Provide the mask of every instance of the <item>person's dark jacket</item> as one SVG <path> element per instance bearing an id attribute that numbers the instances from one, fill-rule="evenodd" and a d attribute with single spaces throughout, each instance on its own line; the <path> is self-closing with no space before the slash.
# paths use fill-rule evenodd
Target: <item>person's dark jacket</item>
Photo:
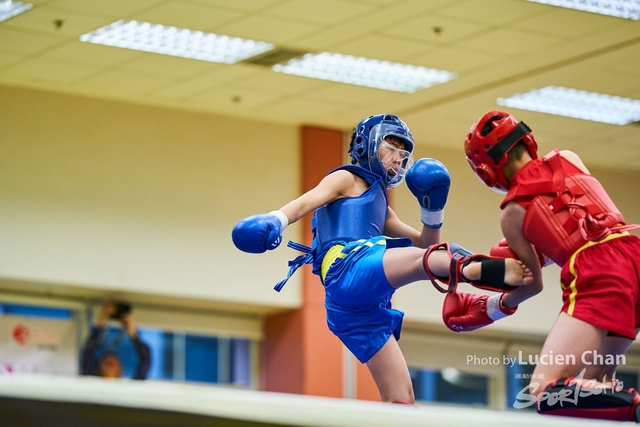
<path id="1" fill-rule="evenodd" d="M 99 376 L 99 369 L 100 361 L 97 357 L 98 350 L 102 342 L 102 337 L 105 329 L 101 327 L 93 327 L 90 335 L 86 343 L 82 353 L 81 374 L 84 375 Z M 139 361 L 132 378 L 142 380 L 146 379 L 151 363 L 150 350 L 149 346 L 137 337 L 132 339 Z"/>

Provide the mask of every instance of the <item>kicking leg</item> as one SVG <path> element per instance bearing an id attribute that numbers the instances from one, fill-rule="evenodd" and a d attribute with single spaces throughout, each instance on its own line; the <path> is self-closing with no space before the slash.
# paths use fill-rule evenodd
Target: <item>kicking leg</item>
<path id="1" fill-rule="evenodd" d="M 417 281 L 430 279 L 423 266 L 423 257 L 426 250 L 416 247 L 402 247 L 398 248 L 387 249 L 384 254 L 383 261 L 383 266 L 386 278 L 395 289 Z"/>
<path id="2" fill-rule="evenodd" d="M 383 265 L 387 279 L 395 289 L 416 281 L 431 279 L 431 275 L 427 271 L 427 267 L 435 277 L 448 278 L 451 269 L 452 257 L 448 250 L 433 250 L 428 252 L 424 249 L 413 247 L 405 247 L 401 248 L 386 249 L 383 259 Z M 460 265 L 461 272 L 457 271 L 453 274 L 462 274 L 467 281 L 481 281 L 488 269 L 494 269 L 498 266 L 503 268 L 498 274 L 506 284 L 514 286 L 525 285 L 531 283 L 533 279 L 532 273 L 521 261 L 514 259 L 493 259 L 488 263 L 480 259 L 472 260 L 466 266 Z M 428 253 L 427 265 L 425 265 L 425 257 Z"/>

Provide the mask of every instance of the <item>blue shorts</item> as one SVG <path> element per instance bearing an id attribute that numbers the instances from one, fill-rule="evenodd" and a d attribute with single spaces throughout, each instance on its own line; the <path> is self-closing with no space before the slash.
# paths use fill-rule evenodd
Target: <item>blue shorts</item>
<path id="1" fill-rule="evenodd" d="M 326 295 L 325 304 L 329 329 L 336 335 L 361 363 L 365 363 L 378 352 L 393 334 L 397 341 L 400 337 L 400 333 L 404 313 L 391 308 L 391 298 L 395 290 L 387 281 L 382 261 L 387 244 L 384 236 L 338 245 L 328 251 L 323 262 L 327 269 L 322 273 Z"/>

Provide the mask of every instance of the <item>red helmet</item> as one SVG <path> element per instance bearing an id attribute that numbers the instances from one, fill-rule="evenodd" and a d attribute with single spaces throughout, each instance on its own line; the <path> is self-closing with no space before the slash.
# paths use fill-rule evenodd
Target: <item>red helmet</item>
<path id="1" fill-rule="evenodd" d="M 519 122 L 510 114 L 502 111 L 492 110 L 483 115 L 470 129 L 465 140 L 465 151 L 468 162 L 475 173 L 487 186 L 499 192 L 507 192 L 510 186 L 503 173 L 503 167 L 508 159 L 508 151 L 518 142 L 524 143 L 532 159 L 537 159 L 537 144 L 528 126 L 524 122 Z"/>

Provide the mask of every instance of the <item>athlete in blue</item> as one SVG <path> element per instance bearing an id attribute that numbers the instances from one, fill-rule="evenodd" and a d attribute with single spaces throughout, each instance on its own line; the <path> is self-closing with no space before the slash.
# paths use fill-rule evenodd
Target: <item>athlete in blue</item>
<path id="1" fill-rule="evenodd" d="M 328 327 L 361 362 L 367 364 L 384 402 L 414 403 L 414 396 L 408 368 L 398 344 L 404 312 L 391 308 L 391 298 L 396 289 L 413 282 L 432 279 L 468 281 L 484 287 L 504 289 L 505 285 L 518 286 L 532 282 L 531 271 L 517 259 L 488 260 L 481 256 L 475 256 L 454 244 L 440 244 L 440 230 L 451 178 L 443 164 L 433 159 L 421 159 L 413 165 L 414 140 L 406 124 L 394 115 L 381 114 L 364 118 L 354 130 L 349 150 L 352 163 L 333 170 L 314 188 L 274 212 L 247 217 L 235 225 L 232 235 L 235 245 L 244 252 L 259 253 L 278 247 L 282 239 L 282 229 L 314 210 L 312 249 L 294 244 L 295 248 L 309 252 L 295 261 L 289 275 L 302 263 L 312 263 L 314 273 L 319 275 L 326 291 L 325 303 Z M 401 184 L 406 177 L 410 189 L 420 202 L 423 227 L 418 231 L 402 222 L 388 204 L 387 190 Z M 499 303 L 492 308 L 499 315 L 503 307 Z M 285 279 L 275 289 L 282 288 Z M 457 277 L 449 277 L 450 271 Z M 461 253 L 464 257 L 453 257 Z"/>

